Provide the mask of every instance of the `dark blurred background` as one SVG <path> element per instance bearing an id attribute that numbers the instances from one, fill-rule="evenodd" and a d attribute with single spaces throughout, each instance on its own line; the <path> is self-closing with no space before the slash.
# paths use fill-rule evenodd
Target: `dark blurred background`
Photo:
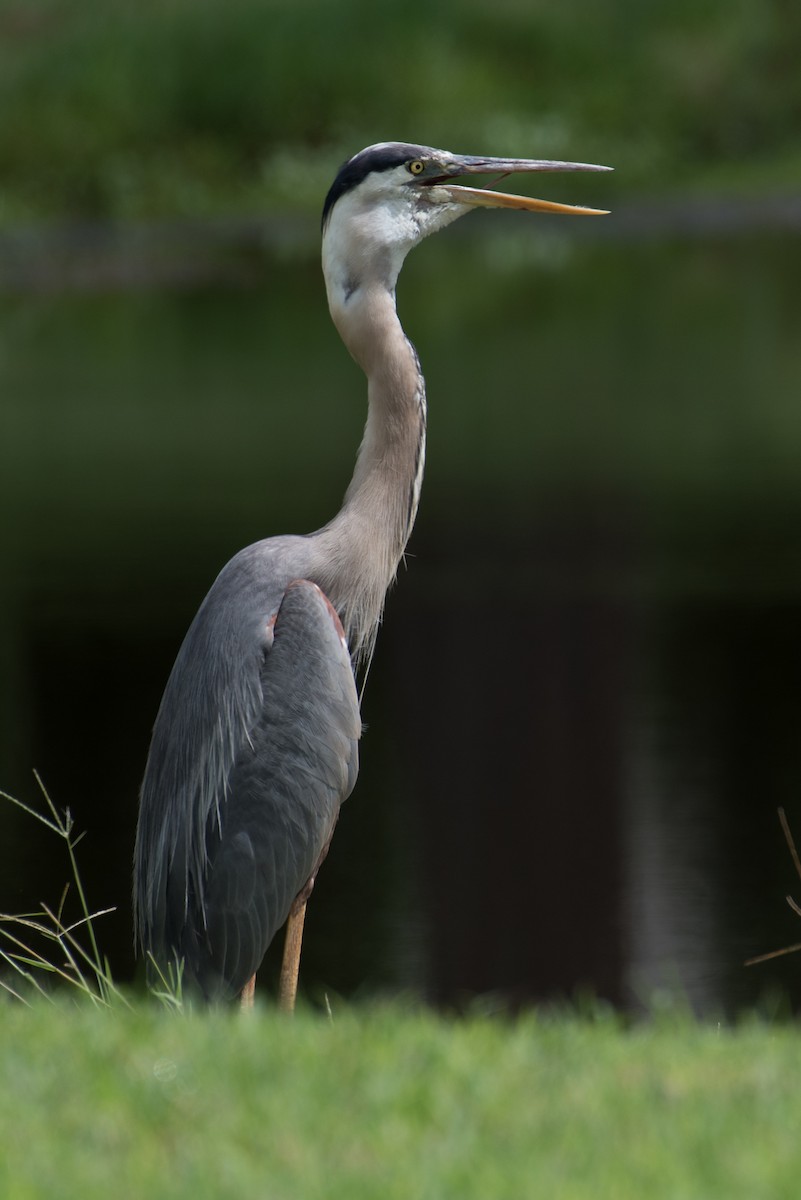
<path id="1" fill-rule="evenodd" d="M 365 386 L 328 320 L 319 265 L 319 208 L 339 162 L 370 142 L 399 138 L 466 152 L 611 162 L 615 176 L 537 180 L 539 195 L 614 209 L 603 221 L 478 213 L 414 252 L 400 281 L 399 310 L 427 373 L 430 411 L 429 466 L 407 568 L 391 596 L 364 702 L 363 768 L 311 903 L 302 975 L 307 995 L 411 991 L 451 1006 L 488 994 L 507 1004 L 595 995 L 632 1007 L 673 996 L 707 1014 L 798 1005 L 801 955 L 745 969 L 744 958 L 801 940 L 801 924 L 784 899 L 801 891 L 776 815 L 781 805 L 801 841 L 801 71 L 801 7 L 786 0 L 561 3 L 272 0 L 0 1 L 0 789 L 40 805 L 32 768 L 86 834 L 78 856 L 91 906 L 117 906 L 97 930 L 118 979 L 133 978 L 129 886 L 138 787 L 161 691 L 188 622 L 218 570 L 236 549 L 267 534 L 316 529 L 336 511 L 349 478 L 365 413 Z M 62 845 L 5 801 L 0 806 L 0 910 L 17 913 L 57 902 L 69 872 Z"/>

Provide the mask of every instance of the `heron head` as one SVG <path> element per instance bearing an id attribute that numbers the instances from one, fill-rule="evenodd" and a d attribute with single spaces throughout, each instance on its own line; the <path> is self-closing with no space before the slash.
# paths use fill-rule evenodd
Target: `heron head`
<path id="1" fill-rule="evenodd" d="M 393 289 L 404 257 L 420 240 L 477 207 L 505 208 L 576 215 L 599 215 L 606 211 L 568 205 L 453 182 L 466 175 L 505 176 L 522 173 L 568 171 L 608 171 L 608 167 L 584 163 L 455 155 L 447 151 L 407 143 L 389 142 L 367 147 L 342 165 L 326 197 L 322 217 L 324 269 L 329 282 L 335 278 L 345 293 L 369 274 Z"/>

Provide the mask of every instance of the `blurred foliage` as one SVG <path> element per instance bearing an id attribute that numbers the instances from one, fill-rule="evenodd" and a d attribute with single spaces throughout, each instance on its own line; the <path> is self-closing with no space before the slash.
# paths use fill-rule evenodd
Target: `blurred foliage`
<path id="1" fill-rule="evenodd" d="M 45 218 L 142 218 L 274 210 L 289 207 L 315 209 L 337 163 L 363 145 L 392 137 L 465 150 L 611 161 L 619 168 L 617 187 L 661 188 L 705 180 L 789 182 L 801 176 L 797 131 L 801 117 L 801 8 L 791 0 L 659 0 L 643 6 L 630 0 L 565 0 L 557 6 L 542 0 L 388 0 L 379 7 L 367 0 L 137 0 L 0 0 L 0 223 Z"/>

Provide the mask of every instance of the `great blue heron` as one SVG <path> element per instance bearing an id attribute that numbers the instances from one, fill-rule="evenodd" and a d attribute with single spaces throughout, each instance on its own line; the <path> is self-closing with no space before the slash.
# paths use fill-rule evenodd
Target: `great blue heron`
<path id="1" fill-rule="evenodd" d="M 407 143 L 382 143 L 363 150 L 342 165 L 324 202 L 322 260 L 330 313 L 346 347 L 368 377 L 368 413 L 364 437 L 342 508 L 330 523 L 311 535 L 272 537 L 243 549 L 222 569 L 190 627 L 169 678 L 156 720 L 141 795 L 134 870 L 135 914 L 138 943 L 160 969 L 183 961 L 184 978 L 208 999 L 252 998 L 254 975 L 275 933 L 289 917 L 281 987 L 281 1006 L 293 1007 L 305 903 L 328 848 L 341 806 L 356 782 L 361 723 L 354 671 L 369 663 L 384 602 L 415 520 L 423 472 L 426 417 L 425 388 L 416 352 L 400 325 L 395 306 L 395 285 L 406 254 L 423 238 L 477 207 L 588 214 L 597 211 L 454 184 L 459 176 L 551 171 L 603 171 L 609 168 L 579 163 L 461 156 Z"/>

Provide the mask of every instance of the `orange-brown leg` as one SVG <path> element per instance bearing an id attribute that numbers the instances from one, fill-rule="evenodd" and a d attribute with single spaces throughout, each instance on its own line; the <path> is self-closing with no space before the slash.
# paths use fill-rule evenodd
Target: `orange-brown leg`
<path id="1" fill-rule="evenodd" d="M 307 901 L 307 896 L 302 893 L 294 904 L 287 921 L 284 951 L 280 975 L 278 1003 L 280 1010 L 289 1013 L 294 1011 L 297 993 L 301 948 Z"/>
<path id="2" fill-rule="evenodd" d="M 297 992 L 302 941 L 307 902 L 313 890 L 317 873 L 328 852 L 333 834 L 333 830 L 318 860 L 312 875 L 293 903 L 286 925 L 285 943 L 279 982 L 278 1004 L 281 1011 L 292 1013 L 295 1007 Z"/>
<path id="3" fill-rule="evenodd" d="M 251 1011 L 254 1005 L 255 985 L 256 978 L 255 973 L 247 982 L 241 993 L 240 998 L 241 1009 L 244 1011 Z"/>

